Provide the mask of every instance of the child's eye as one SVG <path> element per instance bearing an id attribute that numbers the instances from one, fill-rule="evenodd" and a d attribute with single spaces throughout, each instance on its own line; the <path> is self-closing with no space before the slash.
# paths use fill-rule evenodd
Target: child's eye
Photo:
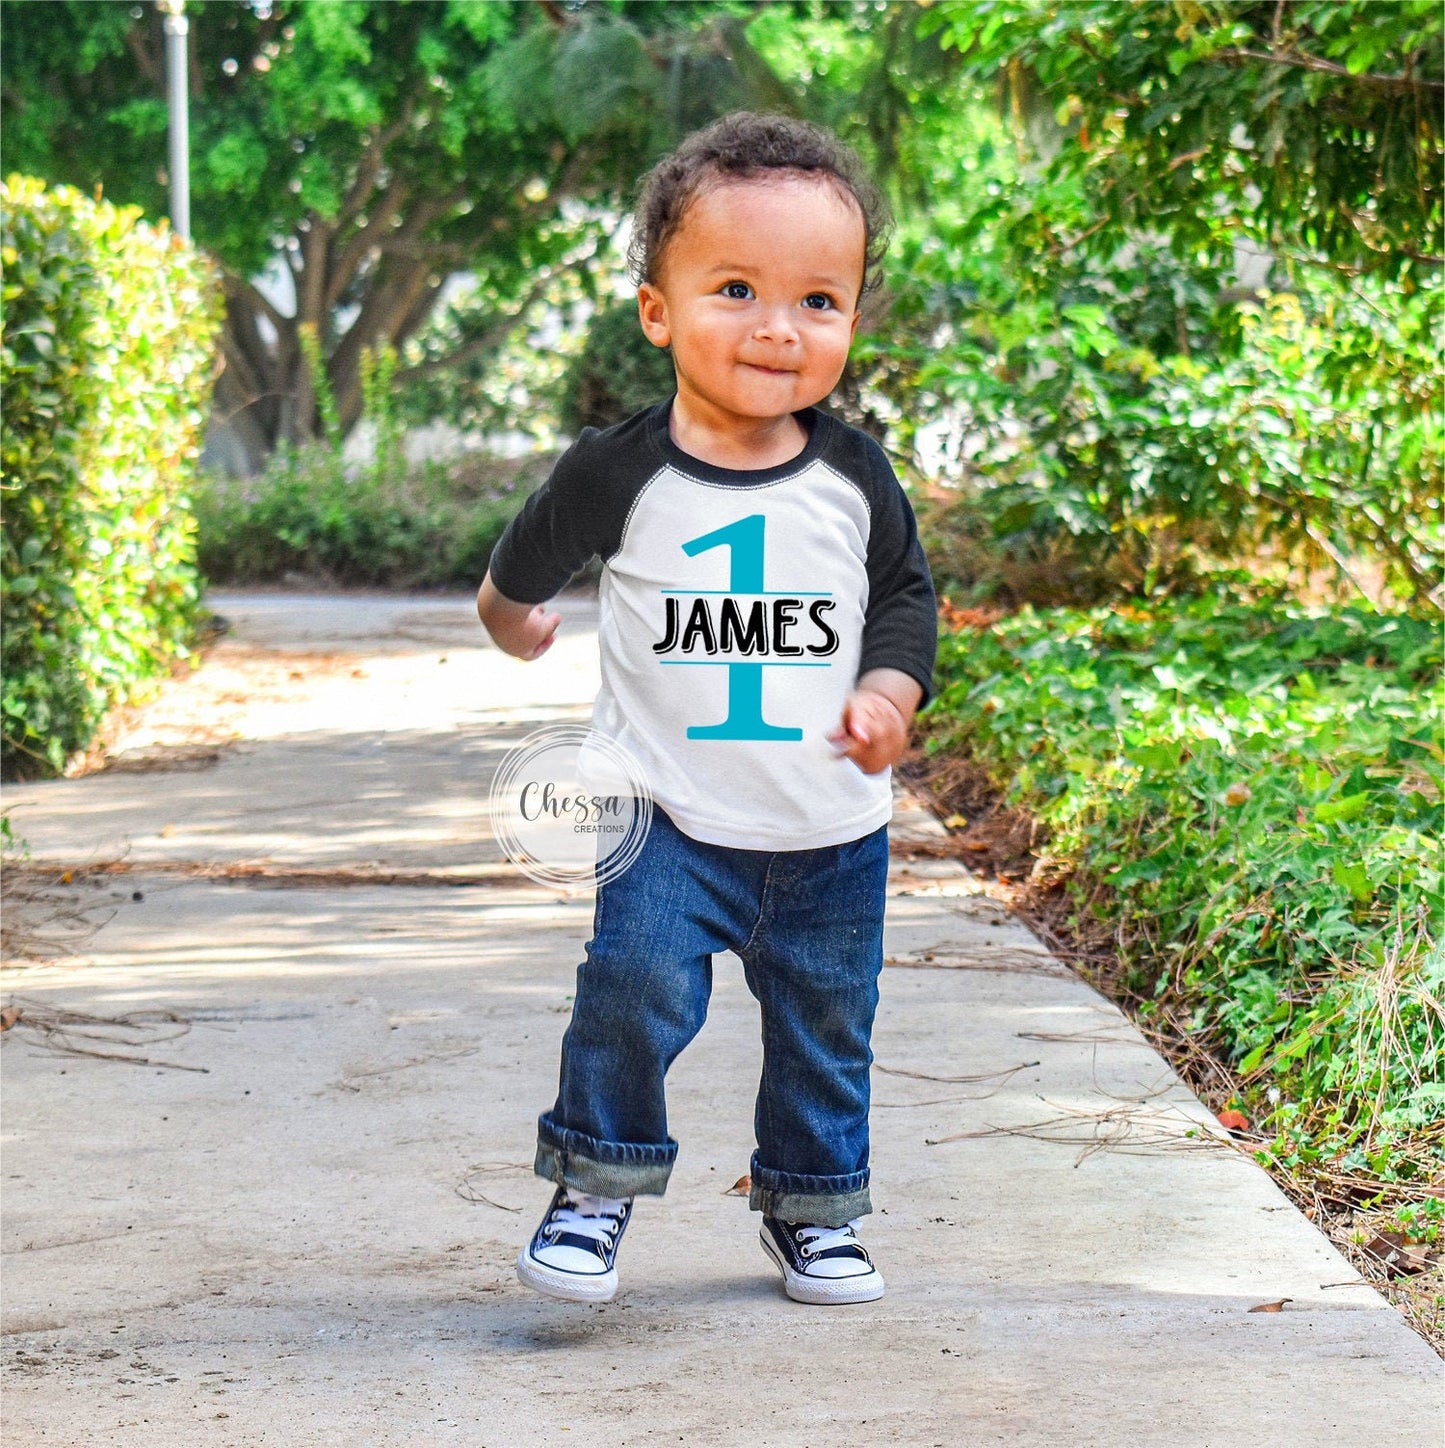
<path id="1" fill-rule="evenodd" d="M 835 304 L 832 298 L 822 293 L 812 293 L 805 297 L 802 304 L 806 309 L 825 310 L 833 308 Z"/>
<path id="2" fill-rule="evenodd" d="M 728 298 L 738 300 L 750 300 L 753 295 L 751 287 L 740 281 L 731 281 L 724 285 L 721 292 Z"/>

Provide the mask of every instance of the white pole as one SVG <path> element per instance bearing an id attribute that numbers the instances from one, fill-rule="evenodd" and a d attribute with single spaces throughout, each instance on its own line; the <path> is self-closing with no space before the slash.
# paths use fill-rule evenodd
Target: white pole
<path id="1" fill-rule="evenodd" d="M 176 233 L 189 241 L 190 225 L 188 139 L 188 73 L 187 38 L 189 23 L 184 13 L 185 0 L 156 0 L 164 15 L 166 47 L 169 120 L 169 166 L 171 222 Z"/>

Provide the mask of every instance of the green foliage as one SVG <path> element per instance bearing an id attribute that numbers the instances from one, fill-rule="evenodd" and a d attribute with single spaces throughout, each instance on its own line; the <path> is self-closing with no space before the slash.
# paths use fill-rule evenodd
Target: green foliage
<path id="1" fill-rule="evenodd" d="M 69 754 L 88 745 L 106 711 L 185 654 L 197 607 L 193 531 L 188 496 L 210 379 L 210 351 L 219 323 L 219 295 L 211 268 L 168 232 L 141 223 L 137 211 L 87 199 L 75 191 L 12 175 L 3 186 L 4 325 L 0 345 L 3 366 L 3 654 L 0 763 L 9 776 L 60 770 Z"/>
<path id="2" fill-rule="evenodd" d="M 541 315 L 510 316 L 481 275 L 453 285 L 448 299 L 401 351 L 394 411 L 406 426 L 425 427 L 439 418 L 464 431 L 482 434 L 520 433 L 541 449 L 555 446 L 558 430 L 557 403 L 563 372 L 583 342 L 587 315 L 595 299 L 595 276 L 585 261 L 575 266 L 559 266 L 537 281 L 536 305 Z"/>
<path id="3" fill-rule="evenodd" d="M 517 463 L 475 455 L 447 462 L 429 462 L 411 472 L 372 465 L 348 472 L 337 453 L 320 443 L 297 449 L 279 448 L 262 475 L 249 479 L 208 477 L 196 498 L 199 562 L 206 579 L 215 584 L 273 582 L 298 574 L 330 584 L 412 587 L 476 585 L 485 574 L 491 551 L 513 515 L 544 476 L 549 458 L 538 455 Z"/>
<path id="4" fill-rule="evenodd" d="M 1440 502 L 1445 445 L 1426 328 L 1412 325 L 1410 298 L 1365 295 L 1363 283 L 1325 303 L 1284 293 L 1240 305 L 1228 324 L 1239 333 L 1236 352 L 1156 352 L 1130 332 L 1123 272 L 1092 268 L 1091 285 L 1075 284 L 1073 304 L 1059 309 L 1067 294 L 993 312 L 981 296 L 969 308 L 974 323 L 947 352 L 906 371 L 902 380 L 945 395 L 971 419 L 974 447 L 957 501 L 931 519 L 943 581 L 975 595 L 1044 603 L 1193 589 L 1242 554 L 1267 555 L 1282 564 L 1324 556 L 1377 558 L 1398 598 L 1422 598 L 1438 581 L 1445 554 Z M 1361 394 L 1343 395 L 1331 377 L 1365 336 L 1378 366 Z M 1052 570 L 1019 568 L 1029 560 L 1053 560 Z"/>
<path id="5" fill-rule="evenodd" d="M 918 20 L 958 60 L 899 125 L 908 183 L 925 201 L 905 209 L 889 278 L 894 306 L 857 349 L 864 386 L 885 398 L 896 441 L 907 449 L 923 423 L 952 420 L 954 507 L 932 520 L 946 578 L 980 594 L 1076 602 L 1128 592 L 1196 591 L 1225 563 L 1264 553 L 1280 570 L 1376 559 L 1396 600 L 1420 606 L 1438 585 L 1444 553 L 1440 371 L 1440 10 L 1401 4 L 1381 27 L 1378 7 L 1335 5 L 941 3 Z M 1252 252 L 1261 284 L 1237 285 L 1236 264 Z M 1350 73 L 1347 59 L 1370 53 L 1380 71 Z M 999 117 L 980 104 L 987 86 L 1004 102 Z M 1279 34 L 1244 31 L 1280 23 Z"/>
<path id="6" fill-rule="evenodd" d="M 326 373 L 320 341 L 314 324 L 302 323 L 297 329 L 300 350 L 305 363 L 320 425 L 320 436 L 329 450 L 340 451 L 344 438 L 333 391 Z"/>
<path id="7" fill-rule="evenodd" d="M 377 480 L 395 475 L 404 469 L 403 432 L 394 402 L 393 386 L 397 365 L 397 353 L 388 345 L 376 350 L 364 349 L 361 360 L 360 373 L 363 401 L 363 417 L 371 419 L 376 430 L 372 462 L 373 478 Z"/>
<path id="8" fill-rule="evenodd" d="M 476 270 L 488 307 L 453 339 L 459 362 L 484 351 L 488 333 L 507 330 L 535 300 L 538 275 L 570 266 L 644 168 L 687 128 L 746 102 L 753 90 L 742 74 L 751 52 L 726 8 L 704 3 L 541 5 L 522 0 L 405 0 L 384 4 L 190 0 L 192 203 L 195 235 L 227 268 L 226 367 L 218 381 L 218 404 L 256 467 L 280 439 L 299 444 L 325 431 L 302 356 L 302 327 L 312 326 L 340 425 L 348 431 L 362 413 L 360 355 L 389 345 L 404 355 L 398 380 L 408 381 L 405 355 L 455 271 Z M 108 193 L 160 215 L 165 209 L 163 33 L 156 7 L 81 0 L 42 5 L 5 0 L 0 114 L 11 164 L 85 188 L 103 179 Z M 296 281 L 297 312 L 276 308 L 249 281 L 272 264 L 286 267 Z"/>
<path id="9" fill-rule="evenodd" d="M 1029 127 L 1051 184 L 1070 174 L 1086 178 L 1092 235 L 1066 241 L 1045 203 L 1034 213 L 1049 251 L 1083 245 L 1104 256 L 1132 231 L 1149 230 L 1168 235 L 1180 257 L 1204 251 L 1226 260 L 1241 235 L 1279 256 L 1316 260 L 1404 284 L 1438 270 L 1445 250 L 1441 164 L 1441 99 L 1445 89 L 1445 14 L 1433 0 L 1298 0 L 1273 6 L 1242 0 L 1150 0 L 1123 6 L 1108 0 L 942 0 L 920 23 L 959 53 L 970 75 L 1000 86 L 1007 107 Z"/>
<path id="10" fill-rule="evenodd" d="M 605 428 L 622 421 L 639 410 L 671 395 L 676 384 L 670 351 L 652 345 L 641 330 L 636 303 L 630 300 L 613 304 L 597 312 L 590 323 L 583 349 L 569 364 L 563 380 L 559 413 L 563 428 L 574 435 L 585 427 Z"/>
<path id="11" fill-rule="evenodd" d="M 1251 1104 L 1285 1163 L 1324 1160 L 1380 1178 L 1410 1179 L 1421 1159 L 1403 1146 L 1439 1143 L 1445 1060 L 1445 873 L 1443 866 L 1445 763 L 1437 729 L 1445 694 L 1436 627 L 1405 615 L 1384 616 L 1353 608 L 1251 607 L 1202 598 L 1148 609 L 1026 610 L 985 632 L 957 633 L 942 641 L 939 696 L 925 716 L 929 750 L 966 749 L 1050 829 L 1049 869 L 1066 874 L 1079 908 L 1112 924 L 1130 989 L 1140 998 L 1165 1000 L 1234 1061 L 1255 1092 Z"/>

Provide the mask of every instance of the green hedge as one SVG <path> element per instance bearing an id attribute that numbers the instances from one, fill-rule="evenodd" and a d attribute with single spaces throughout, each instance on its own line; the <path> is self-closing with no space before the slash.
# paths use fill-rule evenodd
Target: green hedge
<path id="1" fill-rule="evenodd" d="M 209 264 L 167 229 L 144 224 L 139 212 L 13 175 L 1 186 L 4 318 L 0 328 L 0 399 L 5 423 L 0 465 L 3 476 L 3 616 L 0 770 L 8 777 L 57 772 L 71 753 L 88 746 L 106 712 L 185 654 L 199 604 L 189 500 L 221 312 L 220 292 Z"/>
<path id="2" fill-rule="evenodd" d="M 1236 1065 L 1250 1117 L 1287 1168 L 1312 1163 L 1383 1182 L 1417 1181 L 1445 1161 L 1445 878 L 1442 874 L 1445 766 L 1437 732 L 1445 695 L 1436 622 L 1353 607 L 1243 606 L 1219 597 L 1081 610 L 1025 610 L 988 628 L 948 634 L 941 640 L 938 696 L 921 719 L 929 753 L 963 751 L 1049 829 L 1048 872 L 1065 879 L 1080 912 L 1110 924 L 1124 974 L 1115 982 L 1147 1012 L 1161 1003 Z"/>

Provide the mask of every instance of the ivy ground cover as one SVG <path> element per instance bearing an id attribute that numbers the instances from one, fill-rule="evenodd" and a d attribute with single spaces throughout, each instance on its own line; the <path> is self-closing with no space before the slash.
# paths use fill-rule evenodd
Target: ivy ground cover
<path id="1" fill-rule="evenodd" d="M 1438 624 L 1361 608 L 1252 605 L 1198 597 L 1156 605 L 1020 612 L 984 628 L 963 628 L 940 641 L 939 695 L 920 719 L 927 753 L 962 752 L 987 770 L 1011 804 L 1029 810 L 1048 833 L 1034 876 L 1064 881 L 1080 916 L 1109 925 L 1119 960 L 1115 985 L 1145 1014 L 1163 1004 L 1234 1071 L 1260 1153 L 1279 1168 L 1349 1184 L 1354 1199 L 1394 1207 L 1404 1228 L 1431 1241 L 1438 1236 L 1445 1119 L 1445 960 L 1442 956 L 1442 670 Z"/>

